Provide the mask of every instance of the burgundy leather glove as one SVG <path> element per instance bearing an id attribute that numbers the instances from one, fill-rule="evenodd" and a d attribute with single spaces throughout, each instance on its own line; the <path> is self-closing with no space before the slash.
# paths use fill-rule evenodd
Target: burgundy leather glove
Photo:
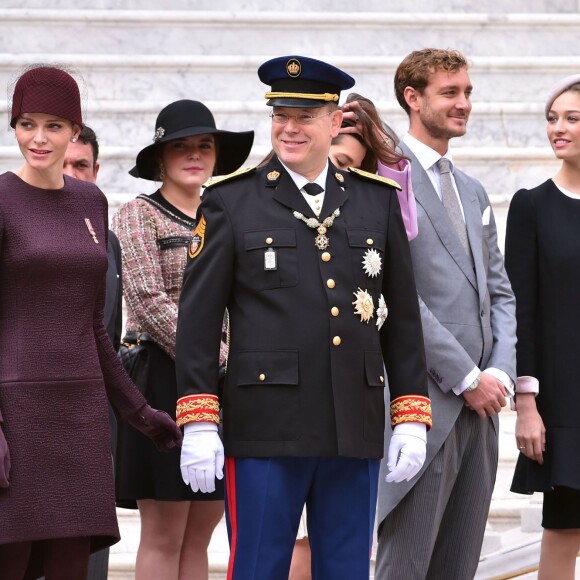
<path id="1" fill-rule="evenodd" d="M 177 446 L 181 446 L 183 436 L 181 431 L 177 426 L 175 422 L 166 412 L 157 410 L 147 404 L 142 407 L 133 415 L 126 420 L 130 425 L 151 439 L 159 451 L 166 452 Z"/>
<path id="2" fill-rule="evenodd" d="M 11 463 L 9 450 L 8 445 L 2 430 L 2 416 L 0 413 L 0 488 L 9 488 L 9 475 L 11 467 Z"/>

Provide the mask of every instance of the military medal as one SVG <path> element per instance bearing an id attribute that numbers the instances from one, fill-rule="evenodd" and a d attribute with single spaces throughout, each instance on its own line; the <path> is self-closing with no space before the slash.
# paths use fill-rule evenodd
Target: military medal
<path id="1" fill-rule="evenodd" d="M 335 219 L 340 216 L 340 209 L 338 208 L 320 223 L 316 218 L 308 218 L 298 211 L 293 212 L 294 217 L 304 222 L 310 229 L 316 229 L 318 235 L 315 238 L 314 244 L 318 250 L 323 251 L 329 247 L 330 243 L 329 239 L 326 234 L 333 224 Z"/>
<path id="2" fill-rule="evenodd" d="M 277 255 L 276 251 L 272 248 L 268 248 L 264 253 L 264 271 L 272 271 L 277 270 Z"/>
<path id="3" fill-rule="evenodd" d="M 87 228 L 95 243 L 98 244 L 99 242 L 96 235 L 95 231 L 89 218 L 85 218 L 84 222 L 85 221 Z"/>
<path id="4" fill-rule="evenodd" d="M 380 273 L 382 264 L 380 254 L 374 249 L 369 249 L 365 252 L 362 263 L 365 273 L 370 277 L 374 278 Z"/>
<path id="5" fill-rule="evenodd" d="M 361 322 L 365 322 L 368 323 L 373 316 L 374 310 L 374 305 L 372 297 L 366 290 L 363 290 L 359 287 L 357 291 L 352 293 L 354 294 L 356 300 L 351 303 L 355 306 L 355 315 L 360 316 Z"/>
<path id="6" fill-rule="evenodd" d="M 376 325 L 378 330 L 380 331 L 387 317 L 388 313 L 388 309 L 383 295 L 381 294 L 379 300 L 379 304 L 376 310 L 377 318 Z"/>

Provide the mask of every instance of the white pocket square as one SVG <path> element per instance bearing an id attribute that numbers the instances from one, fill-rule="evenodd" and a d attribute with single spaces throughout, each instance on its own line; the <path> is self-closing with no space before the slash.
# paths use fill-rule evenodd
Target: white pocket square
<path id="1" fill-rule="evenodd" d="M 490 221 L 491 213 L 491 206 L 487 206 L 483 212 L 482 217 L 482 225 L 485 226 L 489 225 Z"/>

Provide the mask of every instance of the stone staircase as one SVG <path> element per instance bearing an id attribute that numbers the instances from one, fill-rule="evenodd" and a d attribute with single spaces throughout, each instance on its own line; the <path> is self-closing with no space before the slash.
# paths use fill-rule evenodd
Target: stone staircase
<path id="1" fill-rule="evenodd" d="M 269 118 L 263 95 L 266 89 L 257 78 L 256 68 L 269 57 L 295 53 L 321 58 L 347 70 L 357 81 L 354 90 L 375 100 L 385 120 L 401 135 L 408 121 L 394 98 L 392 85 L 395 68 L 409 51 L 428 46 L 458 48 L 470 59 L 474 106 L 467 135 L 453 143 L 454 156 L 459 166 L 483 182 L 493 201 L 502 241 L 506 215 L 510 197 L 520 187 L 534 186 L 551 175 L 557 166 L 545 138 L 543 102 L 550 85 L 561 77 L 579 72 L 580 0 L 443 0 L 416 0 L 408 4 L 393 0 L 359 0 L 355 3 L 338 3 L 334 0 L 276 2 L 271 0 L 124 0 L 77 0 L 72 11 L 69 0 L 0 0 L 0 87 L 5 87 L 24 66 L 37 62 L 72 64 L 83 76 L 86 84 L 86 122 L 96 130 L 101 146 L 99 185 L 107 193 L 112 211 L 139 192 L 152 192 L 153 184 L 128 176 L 137 152 L 151 141 L 156 115 L 169 102 L 185 97 L 204 101 L 214 113 L 218 126 L 236 130 L 256 129 L 256 141 L 247 165 L 256 164 L 269 150 Z M 514 413 L 501 412 L 500 466 L 477 578 L 534 578 L 539 553 L 541 497 L 516 496 L 508 491 L 516 453 L 513 441 Z M 138 513 L 119 509 L 123 540 L 112 550 L 110 578 L 132 578 L 139 535 Z M 224 522 L 216 530 L 210 548 L 211 578 L 225 578 L 228 550 Z M 11 130 L 0 132 L 0 172 L 18 167 L 21 158 Z M 0 112 L 8 126 L 6 101 L 0 100 Z"/>
<path id="2" fill-rule="evenodd" d="M 257 79 L 256 68 L 273 55 L 295 53 L 324 58 L 349 71 L 357 80 L 355 90 L 374 99 L 388 122 L 401 134 L 407 126 L 406 116 L 394 99 L 392 81 L 397 64 L 410 51 L 428 45 L 459 48 L 472 60 L 471 76 L 474 83 L 474 108 L 468 134 L 454 144 L 456 158 L 462 167 L 483 181 L 496 204 L 508 200 L 519 187 L 533 185 L 551 174 L 555 165 L 544 136 L 543 99 L 548 87 L 558 78 L 579 71 L 580 61 L 575 49 L 580 35 L 580 15 L 577 0 L 514 0 L 502 3 L 462 0 L 448 2 L 420 0 L 405 6 L 405 12 L 395 0 L 362 0 L 339 11 L 332 0 L 274 3 L 264 0 L 249 0 L 241 2 L 198 0 L 193 10 L 187 0 L 172 0 L 162 7 L 152 0 L 84 0 L 76 3 L 74 11 L 63 0 L 29 0 L 25 9 L 16 0 L 3 0 L 0 10 L 0 87 L 25 65 L 35 62 L 71 63 L 83 74 L 87 87 L 86 121 L 95 128 L 102 144 L 101 188 L 108 193 L 133 194 L 151 189 L 150 183 L 138 182 L 126 174 L 138 150 L 152 138 L 154 120 L 161 107 L 178 97 L 204 100 L 215 113 L 218 124 L 236 130 L 256 128 L 255 146 L 247 164 L 257 163 L 269 150 L 269 121 L 263 97 L 266 88 Z M 0 134 L 0 172 L 20 162 L 11 131 Z M 5 104 L 0 102 L 0 114 L 5 112 Z"/>

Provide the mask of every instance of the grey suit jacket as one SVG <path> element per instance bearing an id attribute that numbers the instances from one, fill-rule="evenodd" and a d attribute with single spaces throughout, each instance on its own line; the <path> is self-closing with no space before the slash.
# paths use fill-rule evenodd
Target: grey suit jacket
<path id="1" fill-rule="evenodd" d="M 503 370 L 515 381 L 515 352 L 516 334 L 515 299 L 503 263 L 503 258 L 497 244 L 497 230 L 491 207 L 489 225 L 483 225 L 483 214 L 490 202 L 481 184 L 455 168 L 454 175 L 463 207 L 474 264 L 474 269 L 428 176 L 414 155 L 405 145 L 401 144 L 403 152 L 411 161 L 413 190 L 416 198 L 419 230 L 418 236 L 410 243 L 416 284 L 419 297 L 429 378 L 429 395 L 432 401 L 433 427 L 427 435 L 427 457 L 421 472 L 411 482 L 385 483 L 386 459 L 391 433 L 387 430 L 384 456 L 379 484 L 378 519 L 379 524 L 410 490 L 425 470 L 449 434 L 464 404 L 464 399 L 450 390 L 464 379 L 475 366 L 483 369 L 493 367 Z M 497 431 L 498 419 L 497 414 L 492 418 Z"/>

